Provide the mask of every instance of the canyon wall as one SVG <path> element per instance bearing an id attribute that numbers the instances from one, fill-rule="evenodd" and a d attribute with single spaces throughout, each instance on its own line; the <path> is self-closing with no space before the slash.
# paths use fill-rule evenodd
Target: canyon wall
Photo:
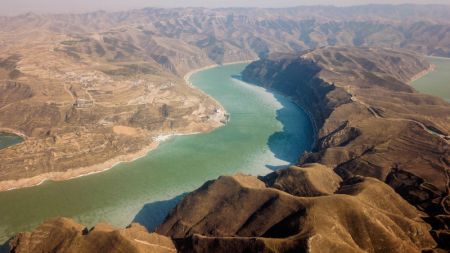
<path id="1" fill-rule="evenodd" d="M 429 55 L 450 56 L 450 32 L 449 7 L 432 5 L 403 5 L 397 6 L 370 5 L 354 7 L 303 7 L 272 9 L 246 8 L 205 9 L 201 8 L 160 9 L 153 8 L 116 12 L 97 12 L 78 14 L 28 14 L 0 18 L 0 130 L 26 136 L 24 143 L 0 151 L 0 190 L 36 185 L 46 179 L 61 180 L 106 169 L 119 161 L 129 160 L 141 156 L 158 144 L 153 140 L 162 134 L 208 131 L 221 125 L 215 112 L 219 105 L 204 95 L 186 85 L 181 77 L 196 68 L 229 62 L 265 58 L 273 52 L 301 53 L 305 50 L 329 46 L 381 46 L 386 48 L 405 49 Z M 321 100 L 308 95 L 302 98 L 305 104 L 317 105 L 308 109 L 320 125 L 330 112 L 316 103 Z M 335 89 L 329 103 L 345 103 L 349 97 L 339 89 Z M 334 88 L 324 83 L 315 85 L 325 90 Z M 365 80 L 373 78 L 371 84 L 383 80 L 367 76 Z M 302 85 L 306 93 L 309 85 Z M 399 89 L 406 89 L 401 85 L 395 85 Z M 314 95 L 326 94 L 324 90 Z M 338 56 L 334 64 L 340 64 Z M 353 129 L 350 135 L 358 134 Z"/>
<path id="2" fill-rule="evenodd" d="M 327 47 L 299 54 L 273 55 L 249 65 L 243 73 L 243 79 L 285 94 L 308 111 L 317 128 L 318 141 L 313 151 L 302 156 L 298 165 L 258 177 L 245 175 L 223 176 L 205 183 L 202 187 L 188 194 L 171 212 L 155 232 L 150 234 L 136 224 L 125 230 L 107 228 L 105 233 L 104 224 L 90 231 L 72 221 L 62 220 L 49 221 L 33 231 L 19 234 L 9 242 L 15 253 L 23 253 L 44 249 L 60 253 L 73 252 L 88 246 L 91 239 L 100 236 L 104 239 L 88 250 L 94 251 L 116 245 L 127 245 L 129 252 L 165 252 L 176 249 L 181 252 L 430 252 L 445 252 L 448 248 L 448 193 L 446 189 L 448 168 L 448 118 L 450 106 L 441 99 L 417 93 L 406 83 L 416 75 L 430 69 L 429 62 L 409 52 L 375 48 Z M 42 234 L 56 234 L 55 240 L 43 239 Z M 134 231 L 141 231 L 140 237 Z"/>
<path id="3" fill-rule="evenodd" d="M 300 158 L 299 164 L 317 162 L 330 166 L 344 179 L 357 175 L 373 177 L 386 182 L 413 205 L 429 214 L 431 222 L 437 230 L 446 227 L 449 213 L 449 200 L 448 196 L 450 155 L 448 141 L 450 105 L 442 99 L 417 93 L 407 83 L 416 74 L 430 69 L 430 65 L 424 59 L 418 58 L 407 52 L 394 52 L 390 50 L 378 48 L 351 48 L 329 47 L 294 55 L 275 55 L 251 64 L 243 73 L 243 79 L 278 91 L 289 96 L 310 113 L 318 131 L 318 140 L 314 149 Z"/>

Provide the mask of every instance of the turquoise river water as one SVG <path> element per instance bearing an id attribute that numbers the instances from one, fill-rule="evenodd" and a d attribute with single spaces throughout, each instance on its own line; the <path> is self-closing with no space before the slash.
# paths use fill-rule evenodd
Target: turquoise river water
<path id="1" fill-rule="evenodd" d="M 4 133 L 0 133 L 0 149 L 6 148 L 10 146 L 12 146 L 21 142 L 22 142 L 23 139 L 20 137 L 16 135 L 8 134 Z"/>
<path id="2" fill-rule="evenodd" d="M 413 82 L 412 85 L 418 91 L 432 95 L 441 97 L 450 102 L 450 58 L 428 57 L 428 60 L 435 66 L 435 70 L 431 72 L 419 79 Z"/>
<path id="3" fill-rule="evenodd" d="M 297 106 L 283 97 L 269 92 L 262 88 L 235 80 L 231 76 L 239 73 L 245 68 L 246 64 L 233 64 L 214 68 L 198 72 L 191 77 L 191 83 L 219 101 L 231 115 L 231 121 L 225 126 L 217 129 L 210 133 L 175 137 L 163 143 L 155 150 L 135 161 L 118 165 L 108 171 L 62 182 L 45 182 L 39 186 L 0 193 L 0 240 L 4 241 L 17 232 L 31 229 L 49 218 L 60 216 L 71 217 L 88 226 L 104 221 L 117 226 L 125 226 L 134 221 L 142 223 L 151 229 L 162 220 L 183 194 L 199 187 L 206 181 L 222 175 L 228 175 L 240 172 L 248 174 L 265 174 L 282 166 L 296 162 L 300 154 L 311 147 L 313 140 L 313 130 L 307 115 Z"/>

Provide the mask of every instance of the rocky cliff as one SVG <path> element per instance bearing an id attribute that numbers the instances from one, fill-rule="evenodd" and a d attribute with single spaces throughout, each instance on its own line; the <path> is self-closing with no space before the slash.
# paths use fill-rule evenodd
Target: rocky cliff
<path id="1" fill-rule="evenodd" d="M 133 252 L 156 252 L 176 249 L 182 252 L 381 252 L 444 252 L 448 247 L 449 225 L 447 180 L 449 165 L 448 133 L 450 106 L 441 99 L 417 93 L 406 83 L 416 76 L 430 69 L 430 65 L 423 59 L 407 51 L 394 51 L 378 48 L 355 48 L 329 47 L 292 55 L 274 55 L 249 65 L 242 75 L 245 80 L 276 90 L 290 97 L 308 111 L 317 128 L 318 141 L 313 151 L 300 158 L 300 165 L 259 177 L 242 175 L 226 176 L 205 183 L 202 187 L 186 196 L 173 210 L 152 235 L 135 225 L 125 230 L 102 229 L 103 224 L 89 232 L 81 225 L 65 220 L 50 221 L 31 233 L 21 233 L 11 240 L 10 244 L 15 253 L 28 252 L 33 249 L 49 252 L 100 252 L 118 248 Z M 153 251 L 142 247 L 151 246 Z M 136 229 L 141 237 L 137 238 Z"/>
<path id="2" fill-rule="evenodd" d="M 0 18 L 0 130 L 21 134 L 26 137 L 22 144 L 0 151 L 0 191 L 38 184 L 45 179 L 60 180 L 103 170 L 120 161 L 136 158 L 157 145 L 154 138 L 162 134 L 208 131 L 220 125 L 215 109 L 219 106 L 203 94 L 186 86 L 180 77 L 194 69 L 214 64 L 263 58 L 274 52 L 299 52 L 324 46 L 378 46 L 407 49 L 429 55 L 450 56 L 450 7 L 433 5 L 368 5 L 353 7 L 329 7 L 319 6 L 271 9 L 249 8 L 232 8 L 216 9 L 194 8 L 162 9 L 152 8 L 115 12 L 98 12 L 75 14 L 27 14 Z M 323 122 L 330 112 L 319 106 L 310 107 L 311 113 Z M 337 89 L 333 93 L 336 97 L 329 103 L 345 103 L 346 94 Z M 312 105 L 321 101 L 305 95 L 304 100 Z M 331 89 L 327 84 L 317 84 L 316 89 Z M 383 79 L 377 78 L 372 82 L 382 84 Z M 304 75 L 313 74 L 314 70 L 305 70 Z M 327 92 L 317 91 L 318 96 Z M 355 129 L 349 135 L 356 135 Z"/>
<path id="3" fill-rule="evenodd" d="M 357 175 L 374 177 L 387 183 L 412 204 L 432 216 L 449 215 L 448 189 L 449 185 L 449 125 L 450 105 L 441 99 L 415 92 L 407 83 L 416 75 L 430 69 L 430 65 L 424 60 L 409 52 L 395 52 L 387 49 L 375 48 L 352 48 L 328 47 L 294 55 L 273 55 L 267 59 L 258 61 L 249 65 L 243 74 L 244 80 L 277 90 L 292 97 L 296 102 L 310 112 L 318 131 L 318 140 L 313 151 L 301 157 L 300 163 L 320 162 L 331 167 L 344 179 Z M 434 226 L 439 230 L 449 224 L 440 220 L 442 224 Z"/>

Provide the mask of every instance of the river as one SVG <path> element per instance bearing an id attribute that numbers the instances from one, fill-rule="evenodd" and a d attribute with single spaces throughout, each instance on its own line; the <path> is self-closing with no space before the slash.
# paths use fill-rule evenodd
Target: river
<path id="1" fill-rule="evenodd" d="M 441 97 L 450 102 L 450 58 L 431 57 L 426 58 L 435 66 L 435 70 L 420 78 L 412 83 L 413 87 L 420 92 L 432 95 Z"/>
<path id="2" fill-rule="evenodd" d="M 310 148 L 313 141 L 313 130 L 307 115 L 297 106 L 282 96 L 271 93 L 262 88 L 235 80 L 230 76 L 238 74 L 245 68 L 246 64 L 234 64 L 214 68 L 195 73 L 190 80 L 193 84 L 219 101 L 231 116 L 228 124 L 209 133 L 175 137 L 163 143 L 144 157 L 132 162 L 120 164 L 105 172 L 61 182 L 46 182 L 39 186 L 0 193 L 0 239 L 4 241 L 17 232 L 31 229 L 49 218 L 60 216 L 70 217 L 88 226 L 104 221 L 122 227 L 134 221 L 142 223 L 151 229 L 163 219 L 167 213 L 185 193 L 194 190 L 208 180 L 214 179 L 221 175 L 228 175 L 240 172 L 253 175 L 264 174 L 297 161 L 299 154 Z"/>
<path id="3" fill-rule="evenodd" d="M 17 144 L 23 141 L 23 138 L 19 136 L 11 134 L 5 133 L 1 133 L 0 131 L 0 149 L 6 148 Z"/>

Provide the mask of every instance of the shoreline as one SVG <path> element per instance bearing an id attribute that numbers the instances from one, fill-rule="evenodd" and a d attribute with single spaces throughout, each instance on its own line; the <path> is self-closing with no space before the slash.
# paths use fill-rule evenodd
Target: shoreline
<path id="1" fill-rule="evenodd" d="M 168 140 L 173 137 L 203 133 L 204 132 L 188 132 L 182 133 L 163 134 L 153 137 L 153 141 L 146 148 L 134 153 L 121 155 L 101 163 L 79 168 L 71 169 L 66 171 L 45 173 L 34 177 L 14 180 L 9 180 L 0 182 L 0 192 L 10 191 L 18 189 L 28 188 L 41 185 L 47 181 L 53 181 L 57 182 L 69 180 L 104 172 L 113 168 L 118 165 L 135 161 L 146 156 L 150 152 L 154 150 L 163 142 Z"/>
<path id="2" fill-rule="evenodd" d="M 187 85 L 192 88 L 198 91 L 202 94 L 203 94 L 215 102 L 220 108 L 224 113 L 225 115 L 229 115 L 228 118 L 227 122 L 231 121 L 231 116 L 226 110 L 221 103 L 211 96 L 202 90 L 195 86 L 189 81 L 192 75 L 198 72 L 210 69 L 221 66 L 224 66 L 238 64 L 250 63 L 256 60 L 257 59 L 253 60 L 235 61 L 222 64 L 214 64 L 208 65 L 204 67 L 187 72 L 183 77 L 184 80 Z"/>
<path id="3" fill-rule="evenodd" d="M 15 130 L 10 128 L 0 128 L 0 133 L 8 134 L 13 135 L 19 136 L 20 137 L 24 139 L 25 141 L 28 138 L 27 135 L 20 131 Z"/>
<path id="4" fill-rule="evenodd" d="M 431 55 L 427 55 L 427 57 L 439 59 L 450 60 L 450 57 L 436 56 Z"/>
<path id="5" fill-rule="evenodd" d="M 224 124 L 218 126 L 211 124 L 207 131 L 184 132 L 163 134 L 162 133 L 152 138 L 153 140 L 148 146 L 134 153 L 130 154 L 119 155 L 101 163 L 95 164 L 89 166 L 70 169 L 66 171 L 56 172 L 50 172 L 27 178 L 12 180 L 0 181 L 0 192 L 10 191 L 38 186 L 48 181 L 56 181 L 56 182 L 69 180 L 104 172 L 122 163 L 128 163 L 139 159 L 145 156 L 150 152 L 155 149 L 163 142 L 173 137 L 178 136 L 190 135 L 202 133 L 207 133 L 224 125 Z M 211 99 L 216 102 L 219 107 L 226 113 L 224 107 L 214 98 L 200 89 L 196 87 L 189 82 L 190 77 L 197 72 L 220 66 L 230 65 L 242 63 L 248 63 L 255 60 L 247 60 L 245 61 L 238 61 L 221 64 L 213 64 L 190 71 L 184 75 L 185 84 L 192 88 L 196 89 L 207 96 Z M 7 128 L 0 128 L 0 132 L 11 133 L 18 135 L 26 140 L 27 136 L 15 130 Z"/>
<path id="6" fill-rule="evenodd" d="M 189 81 L 190 77 L 197 72 L 221 66 L 224 66 L 238 64 L 250 63 L 259 59 L 253 59 L 251 60 L 246 60 L 229 62 L 221 64 L 213 64 L 209 65 L 196 69 L 190 71 L 186 73 L 183 77 L 183 78 L 188 85 L 193 86 Z"/>
<path id="7" fill-rule="evenodd" d="M 318 138 L 318 129 L 315 121 L 312 115 L 312 113 L 303 106 L 293 97 L 287 95 L 275 89 L 271 88 L 264 87 L 256 84 L 243 81 L 244 80 L 234 79 L 236 80 L 243 83 L 247 85 L 251 85 L 262 88 L 268 92 L 274 94 L 281 96 L 285 98 L 303 111 L 307 116 L 311 124 L 313 132 L 313 139 L 310 147 L 310 151 L 307 152 L 309 152 L 314 149 L 317 144 Z"/>
<path id="8" fill-rule="evenodd" d="M 427 75 L 431 72 L 435 71 L 436 70 L 436 66 L 435 65 L 430 63 L 430 66 L 426 69 L 418 73 L 411 77 L 409 81 L 406 83 L 409 84 L 411 87 L 412 85 L 412 83 L 418 80 Z"/>

